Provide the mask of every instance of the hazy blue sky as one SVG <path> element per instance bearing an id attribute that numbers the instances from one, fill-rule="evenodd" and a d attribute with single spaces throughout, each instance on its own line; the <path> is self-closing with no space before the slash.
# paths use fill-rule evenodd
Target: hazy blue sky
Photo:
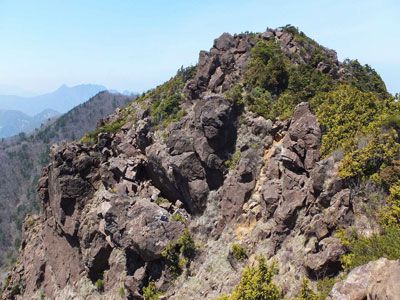
<path id="1" fill-rule="evenodd" d="M 0 85 L 17 86 L 37 93 L 54 89 L 63 83 L 70 85 L 82 83 L 96 83 L 120 90 L 142 91 L 161 83 L 175 73 L 180 66 L 197 63 L 199 49 L 210 49 L 213 39 L 224 32 L 263 31 L 268 27 L 276 27 L 288 24 L 297 26 L 308 35 L 327 47 L 336 49 L 340 58 L 358 58 L 360 62 L 370 64 L 381 74 L 391 92 L 400 91 L 399 75 L 400 67 L 400 1 L 369 0 L 357 1 L 334 0 L 330 1 L 314 0 L 309 1 L 207 0 L 196 1 L 184 0 L 167 1 L 155 0 L 140 1 L 128 0 L 0 0 Z"/>

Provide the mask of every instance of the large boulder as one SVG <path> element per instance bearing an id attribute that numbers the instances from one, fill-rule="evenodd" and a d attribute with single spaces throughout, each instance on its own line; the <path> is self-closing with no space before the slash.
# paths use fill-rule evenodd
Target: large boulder
<path id="1" fill-rule="evenodd" d="M 184 224 L 170 219 L 171 215 L 164 209 L 146 199 L 139 198 L 132 202 L 133 199 L 117 197 L 112 199 L 110 206 L 104 215 L 105 224 L 104 229 L 104 233 L 109 236 L 112 243 L 124 249 L 130 249 L 139 255 L 143 261 L 152 261 L 161 258 L 161 253 L 169 242 L 174 242 L 182 235 L 184 228 Z"/>
<path id="2" fill-rule="evenodd" d="M 400 260 L 392 261 L 382 257 L 380 260 L 374 261 L 362 266 L 358 267 L 351 271 L 345 279 L 335 284 L 327 299 L 330 300 L 362 300 L 366 299 L 385 300 L 400 300 Z"/>

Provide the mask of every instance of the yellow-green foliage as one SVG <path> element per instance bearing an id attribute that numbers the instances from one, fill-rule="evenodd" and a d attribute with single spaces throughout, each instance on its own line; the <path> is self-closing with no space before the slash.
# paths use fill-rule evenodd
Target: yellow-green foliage
<path id="1" fill-rule="evenodd" d="M 247 86 L 251 88 L 258 87 L 268 90 L 272 93 L 279 94 L 288 86 L 288 75 L 285 58 L 278 43 L 272 40 L 268 42 L 261 40 L 256 43 L 251 52 L 251 58 L 248 63 L 245 75 L 245 82 Z"/>
<path id="2" fill-rule="evenodd" d="M 157 199 L 155 201 L 156 204 L 159 205 L 163 203 L 169 203 L 169 200 L 163 197 L 157 197 Z"/>
<path id="3" fill-rule="evenodd" d="M 120 130 L 126 123 L 131 121 L 135 122 L 137 117 L 132 105 L 140 104 L 144 106 L 143 108 L 145 109 L 149 108 L 152 119 L 154 124 L 157 125 L 161 124 L 164 125 L 177 121 L 184 116 L 185 112 L 179 108 L 183 98 L 183 87 L 188 80 L 193 77 L 196 69 L 195 67 L 182 68 L 182 67 L 173 78 L 156 88 L 145 93 L 138 98 L 130 105 L 121 110 L 118 119 L 110 123 L 106 124 L 87 134 L 80 141 L 84 143 L 94 144 L 97 140 L 98 133 L 105 132 L 114 133 Z M 144 104 L 146 100 L 150 100 L 150 108 L 148 104 Z"/>
<path id="4" fill-rule="evenodd" d="M 99 133 L 104 132 L 111 133 L 115 133 L 121 129 L 123 125 L 124 125 L 129 121 L 123 117 L 112 122 L 98 128 L 86 134 L 81 140 L 82 143 L 94 144 L 97 140 L 97 137 Z"/>
<path id="5" fill-rule="evenodd" d="M 398 134 L 396 129 L 397 123 L 393 118 L 399 111 L 399 105 L 390 98 L 386 99 L 381 99 L 376 93 L 368 92 L 363 92 L 355 87 L 348 85 L 342 85 L 333 91 L 326 93 L 322 93 L 313 98 L 311 103 L 324 130 L 322 141 L 321 151 L 323 155 L 329 155 L 336 150 L 341 150 L 344 154 L 340 169 L 340 175 L 345 178 L 348 177 L 368 177 L 380 172 L 385 168 L 392 165 L 399 155 L 400 149 L 398 142 Z"/>
<path id="6" fill-rule="evenodd" d="M 21 288 L 19 284 L 14 285 L 11 289 L 11 295 L 20 295 L 21 293 Z"/>
<path id="7" fill-rule="evenodd" d="M 244 104 L 243 99 L 243 87 L 239 84 L 237 84 L 235 85 L 227 91 L 226 90 L 225 95 L 226 99 L 235 104 L 240 105 Z"/>
<path id="8" fill-rule="evenodd" d="M 231 299 L 230 296 L 226 295 L 227 294 L 223 294 L 219 296 L 214 300 L 230 300 Z"/>
<path id="9" fill-rule="evenodd" d="M 326 93 L 320 94 L 311 100 L 311 106 L 315 109 L 317 117 L 325 132 L 322 141 L 321 151 L 324 156 L 330 154 L 337 149 L 348 149 L 354 147 L 357 142 L 357 138 L 370 133 L 377 121 L 379 114 L 383 112 L 386 104 L 375 94 L 362 92 L 356 88 L 349 85 L 342 85 L 333 91 Z"/>
<path id="10" fill-rule="evenodd" d="M 177 212 L 175 213 L 171 216 L 171 220 L 183 223 L 186 223 L 187 221 L 184 216 Z"/>
<path id="11" fill-rule="evenodd" d="M 303 101 L 307 101 L 317 93 L 331 90 L 334 86 L 334 82 L 331 75 L 324 74 L 315 68 L 314 63 L 297 65 L 292 63 L 284 54 L 280 48 L 280 44 L 273 40 L 267 41 L 259 40 L 252 50 L 251 55 L 245 75 L 244 82 L 246 92 L 244 96 L 240 97 L 238 88 L 232 91 L 233 95 L 229 94 L 228 97 L 235 99 L 240 99 L 253 112 L 267 119 L 273 119 L 277 118 L 284 119 L 291 117 L 294 109 L 297 104 Z M 285 30 L 292 32 L 298 39 L 315 52 L 321 52 L 319 57 L 316 53 L 313 57 L 317 58 L 319 62 L 325 59 L 322 53 L 321 47 L 311 40 L 302 35 L 293 27 L 285 27 Z"/>
<path id="12" fill-rule="evenodd" d="M 225 166 L 229 168 L 230 169 L 235 169 L 239 162 L 241 158 L 241 152 L 240 150 L 236 150 L 230 159 L 224 162 Z"/>
<path id="13" fill-rule="evenodd" d="M 339 170 L 340 176 L 344 178 L 353 178 L 370 179 L 377 185 L 383 188 L 384 192 L 389 191 L 390 195 L 386 200 L 387 204 L 379 211 L 379 220 L 383 226 L 381 233 L 369 237 L 357 235 L 353 232 L 340 231 L 338 236 L 350 252 L 341 258 L 342 264 L 345 269 L 350 269 L 381 257 L 385 257 L 389 259 L 400 259 L 400 253 L 399 246 L 400 242 L 400 186 L 399 175 L 400 165 L 399 161 L 400 147 L 398 134 L 399 130 L 399 104 L 391 98 L 383 99 L 383 89 L 379 85 L 379 81 L 368 83 L 364 76 L 364 82 L 359 83 L 363 86 L 340 85 L 336 90 L 318 95 L 310 101 L 324 130 L 321 151 L 325 156 L 340 148 L 344 155 Z M 370 89 L 380 93 L 369 92 Z"/>
<path id="14" fill-rule="evenodd" d="M 335 278 L 322 278 L 317 281 L 317 286 L 318 294 L 317 299 L 320 300 L 325 300 L 332 289 L 334 285 L 337 281 L 339 279 Z"/>
<path id="15" fill-rule="evenodd" d="M 187 68 L 181 68 L 174 77 L 162 85 L 159 86 L 154 90 L 148 93 L 145 98 L 151 98 L 152 104 L 150 108 L 150 112 L 152 119 L 155 124 L 160 124 L 167 125 L 171 122 L 175 122 L 184 116 L 184 111 L 180 107 L 181 102 L 184 100 L 183 89 L 184 86 L 187 81 L 194 76 L 195 68 L 193 67 L 189 67 Z"/>
<path id="16" fill-rule="evenodd" d="M 375 70 L 368 65 L 363 66 L 356 60 L 350 60 L 348 59 L 343 62 L 343 65 L 347 72 L 351 74 L 351 77 L 348 79 L 349 83 L 356 87 L 360 90 L 366 92 L 374 92 L 380 95 L 382 99 L 389 97 L 386 87 L 380 76 L 379 76 Z"/>
<path id="17" fill-rule="evenodd" d="M 144 300 L 158 300 L 161 294 L 157 289 L 155 284 L 152 280 L 147 286 L 143 288 L 143 296 Z"/>
<path id="18" fill-rule="evenodd" d="M 118 290 L 118 294 L 121 299 L 125 299 L 125 289 L 124 287 L 120 287 Z"/>
<path id="19" fill-rule="evenodd" d="M 231 295 L 223 295 L 217 299 L 222 300 L 274 300 L 283 299 L 282 292 L 279 287 L 274 284 L 272 280 L 274 275 L 276 271 L 275 267 L 268 267 L 264 258 L 259 258 L 257 266 L 247 267 L 244 269 L 240 283 L 235 287 Z"/>
<path id="20" fill-rule="evenodd" d="M 341 258 L 342 266 L 348 270 L 353 268 L 383 257 L 388 259 L 395 260 L 400 258 L 400 226 L 389 226 L 384 228 L 383 232 L 380 234 L 375 234 L 369 237 L 359 236 L 353 232 L 342 231 L 338 235 L 344 245 L 349 249 L 349 253 L 342 256 Z"/>
<path id="21" fill-rule="evenodd" d="M 364 177 L 370 176 L 381 170 L 381 169 L 391 165 L 392 161 L 398 157 L 400 149 L 400 145 L 397 141 L 399 136 L 395 130 L 388 130 L 390 131 L 380 133 L 374 132 L 370 136 L 364 137 L 364 140 L 361 140 L 360 143 L 364 142 L 366 144 L 357 147 L 353 147 L 354 150 L 347 151 L 341 163 L 339 175 L 343 178 L 359 176 Z"/>
<path id="22" fill-rule="evenodd" d="M 245 260 L 247 257 L 246 249 L 242 246 L 236 243 L 232 245 L 231 252 L 234 258 L 239 261 Z"/>
<path id="23" fill-rule="evenodd" d="M 381 220 L 384 226 L 399 226 L 400 222 L 400 181 L 398 181 L 398 182 L 390 187 L 390 194 L 386 201 L 387 205 L 382 208 L 381 213 Z"/>
<path id="24" fill-rule="evenodd" d="M 187 267 L 190 263 L 190 261 L 193 257 L 195 253 L 196 247 L 193 238 L 192 238 L 188 229 L 185 229 L 184 233 L 179 238 L 175 243 L 169 243 L 163 251 L 162 254 L 167 264 L 170 271 L 176 276 L 180 275 L 182 273 L 183 267 Z"/>
<path id="25" fill-rule="evenodd" d="M 318 297 L 316 293 L 311 289 L 310 284 L 308 279 L 304 278 L 302 284 L 301 289 L 298 296 L 294 299 L 297 300 L 318 300 Z"/>
<path id="26" fill-rule="evenodd" d="M 236 87 L 227 94 L 228 99 L 245 104 L 250 110 L 267 119 L 273 119 L 278 118 L 283 119 L 290 118 L 297 103 L 308 101 L 320 93 L 328 92 L 336 88 L 338 81 L 329 74 L 320 72 L 317 68 L 321 62 L 331 66 L 335 64 L 334 59 L 317 43 L 291 25 L 286 25 L 282 30 L 291 33 L 295 42 L 300 46 L 300 53 L 286 54 L 281 50 L 280 45 L 276 40 L 258 40 L 256 44 L 252 49 L 251 54 L 244 77 L 244 83 L 245 93 L 240 93 L 240 88 Z M 374 93 L 380 100 L 390 97 L 382 80 L 372 67 L 359 65 L 358 61 L 346 60 L 344 66 L 347 76 L 342 77 L 342 82 L 346 83 L 359 91 Z M 311 59 L 306 59 L 306 63 L 296 64 L 292 60 L 303 61 L 306 56 L 311 56 Z M 364 108 L 359 103 L 356 108 Z M 363 106 L 368 107 L 370 101 Z M 347 109 L 353 110 L 352 106 Z M 329 151 L 333 149 L 325 149 Z"/>
<path id="27" fill-rule="evenodd" d="M 97 291 L 102 292 L 104 291 L 104 281 L 102 279 L 98 279 L 95 283 L 95 284 Z"/>
<path id="28" fill-rule="evenodd" d="M 179 251 L 183 256 L 188 258 L 192 258 L 195 252 L 195 244 L 193 239 L 188 229 L 185 229 L 184 233 L 183 234 L 178 240 L 176 245 L 179 247 Z"/>

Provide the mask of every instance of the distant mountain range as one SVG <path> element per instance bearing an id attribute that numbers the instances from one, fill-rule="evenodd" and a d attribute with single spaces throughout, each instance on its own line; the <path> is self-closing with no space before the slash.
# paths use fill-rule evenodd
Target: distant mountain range
<path id="1" fill-rule="evenodd" d="M 101 91 L 107 90 L 105 86 L 90 84 L 84 84 L 70 87 L 63 85 L 55 91 L 53 92 L 37 96 L 29 97 L 24 97 L 12 95 L 0 95 L 0 110 L 14 110 L 22 112 L 30 116 L 34 116 L 41 113 L 45 110 L 50 109 L 61 113 L 65 113 L 95 95 Z"/>
<path id="2" fill-rule="evenodd" d="M 60 115 L 60 113 L 54 110 L 50 109 L 47 109 L 38 114 L 37 114 L 32 117 L 20 111 L 14 110 L 0 110 L 0 138 L 4 138 L 12 136 L 18 134 L 22 132 L 30 132 L 39 127 L 43 124 L 45 124 L 52 120 L 56 117 Z"/>
<path id="3" fill-rule="evenodd" d="M 0 95 L 0 138 L 10 137 L 23 132 L 30 132 L 58 116 L 68 111 L 92 97 L 101 91 L 107 90 L 105 86 L 90 84 L 84 84 L 71 87 L 63 85 L 55 91 L 41 95 L 28 97 L 24 96 L 6 95 Z"/>

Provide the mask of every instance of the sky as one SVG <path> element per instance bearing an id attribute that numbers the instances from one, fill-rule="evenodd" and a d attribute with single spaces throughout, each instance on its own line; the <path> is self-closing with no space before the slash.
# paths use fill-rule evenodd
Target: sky
<path id="1" fill-rule="evenodd" d="M 37 94 L 54 90 L 63 84 L 74 85 L 85 83 L 101 84 L 111 89 L 141 92 L 160 84 L 174 75 L 178 67 L 196 64 L 200 50 L 207 50 L 212 46 L 213 40 L 224 32 L 237 33 L 247 31 L 262 32 L 268 27 L 272 28 L 292 24 L 324 46 L 336 50 L 340 59 L 356 58 L 363 64 L 367 63 L 377 70 L 386 83 L 390 93 L 400 92 L 400 33 L 400 1 L 380 0 L 347 1 L 341 0 L 273 1 L 263 0 L 200 0 L 148 0 L 144 1 L 122 0 L 0 0 L 0 86 Z"/>

